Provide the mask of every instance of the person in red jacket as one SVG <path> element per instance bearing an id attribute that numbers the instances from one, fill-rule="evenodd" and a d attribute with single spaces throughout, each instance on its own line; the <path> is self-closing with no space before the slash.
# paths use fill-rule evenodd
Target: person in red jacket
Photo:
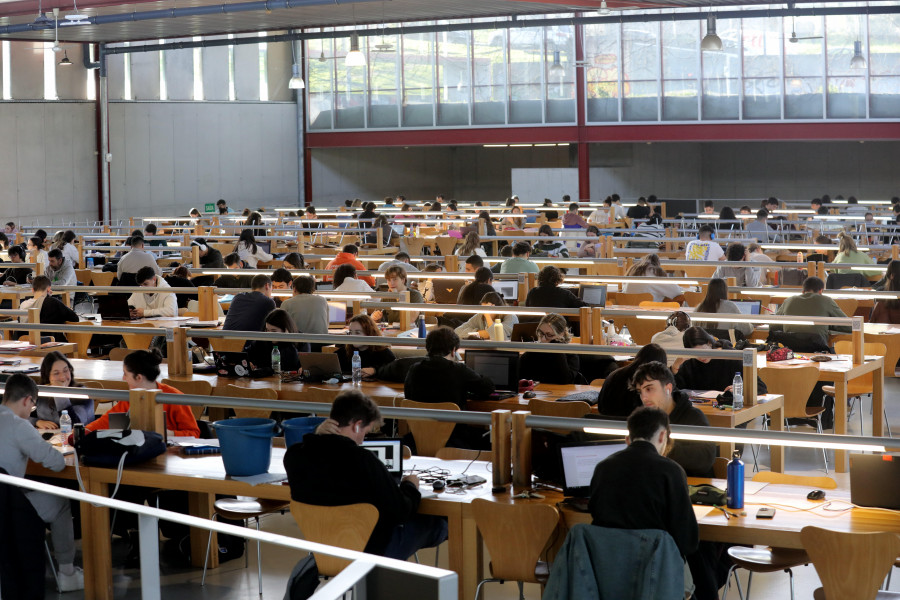
<path id="1" fill-rule="evenodd" d="M 343 247 L 342 252 L 338 253 L 336 257 L 327 264 L 326 269 L 333 271 L 339 266 L 348 263 L 352 265 L 359 271 L 365 271 L 366 267 L 357 259 L 358 251 L 358 247 L 353 244 L 348 244 Z M 358 278 L 368 283 L 373 289 L 376 285 L 375 278 L 370 276 L 361 276 Z M 331 276 L 324 276 L 322 281 L 331 281 Z"/>
<path id="2" fill-rule="evenodd" d="M 123 379 L 128 385 L 130 389 L 156 389 L 165 393 L 183 393 L 173 387 L 155 382 L 160 374 L 161 357 L 158 352 L 150 352 L 143 350 L 137 350 L 127 355 L 123 362 Z M 197 423 L 189 407 L 184 405 L 163 404 L 166 415 L 166 427 L 168 435 L 181 436 L 200 437 L 200 431 Z M 109 429 L 109 414 L 127 412 L 131 406 L 128 401 L 119 401 L 114 407 L 98 419 L 85 426 L 86 431 Z"/>

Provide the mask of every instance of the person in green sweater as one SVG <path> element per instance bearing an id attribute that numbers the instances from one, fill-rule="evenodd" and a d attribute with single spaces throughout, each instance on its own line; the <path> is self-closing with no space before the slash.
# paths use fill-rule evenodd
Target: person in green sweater
<path id="1" fill-rule="evenodd" d="M 855 242 L 850 235 L 842 232 L 839 235 L 839 250 L 833 261 L 835 263 L 860 264 L 875 264 L 872 258 L 866 254 L 858 250 Z M 849 269 L 833 269 L 832 272 L 838 274 L 858 272 L 868 277 L 881 274 L 881 270 L 857 271 L 853 271 Z"/>
<path id="2" fill-rule="evenodd" d="M 848 318 L 832 298 L 822 295 L 826 285 L 819 277 L 809 277 L 804 282 L 801 294 L 787 298 L 778 309 L 776 315 Z M 851 333 L 851 326 L 805 325 L 789 325 L 771 324 L 770 331 L 803 332 L 819 333 L 827 341 L 830 333 Z"/>

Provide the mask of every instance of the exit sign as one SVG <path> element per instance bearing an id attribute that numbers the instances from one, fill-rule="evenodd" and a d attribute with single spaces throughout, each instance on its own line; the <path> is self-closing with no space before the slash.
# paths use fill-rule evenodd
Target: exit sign
<path id="1" fill-rule="evenodd" d="M 213 203 L 206 203 L 205 205 L 204 212 L 215 212 L 215 204 Z"/>

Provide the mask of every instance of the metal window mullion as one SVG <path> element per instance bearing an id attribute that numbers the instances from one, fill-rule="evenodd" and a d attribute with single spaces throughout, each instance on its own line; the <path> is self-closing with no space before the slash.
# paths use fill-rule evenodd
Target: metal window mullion
<path id="1" fill-rule="evenodd" d="M 332 104 L 331 117 L 331 129 L 336 131 L 336 117 L 337 107 L 338 85 L 338 81 L 336 49 L 336 38 L 330 39 L 331 45 L 332 80 L 331 99 Z"/>
<path id="2" fill-rule="evenodd" d="M 433 89 L 432 97 L 433 115 L 432 127 L 436 127 L 438 123 L 438 107 L 440 100 L 440 92 L 438 70 L 439 63 L 438 58 L 439 49 L 438 42 L 438 32 L 432 32 L 432 61 L 433 71 L 432 75 Z"/>
<path id="3" fill-rule="evenodd" d="M 370 93 L 371 83 L 371 71 L 372 61 L 369 50 L 369 42 L 370 36 L 364 36 L 362 40 L 363 45 L 366 47 L 365 54 L 366 59 L 365 64 L 365 69 L 363 81 L 363 95 L 364 107 L 363 116 L 364 120 L 363 125 L 363 129 L 368 128 L 369 115 L 371 95 Z"/>
<path id="4" fill-rule="evenodd" d="M 743 120 L 744 94 L 744 62 L 743 29 L 744 19 L 738 19 L 738 45 L 739 53 L 738 62 L 739 74 L 737 78 L 739 89 L 739 103 L 738 120 Z"/>
<path id="5" fill-rule="evenodd" d="M 403 67 L 405 54 L 404 37 L 401 33 L 398 36 L 398 59 L 395 63 L 396 78 L 398 89 L 397 103 L 398 121 L 398 128 L 404 127 L 403 118 L 403 109 L 405 97 L 405 80 Z"/>
<path id="6" fill-rule="evenodd" d="M 822 119 L 828 119 L 828 82 L 829 78 L 828 67 L 827 43 L 828 39 L 828 34 L 826 18 L 823 14 L 820 18 L 821 18 L 823 33 L 821 44 L 822 54 L 823 70 Z"/>
<path id="7" fill-rule="evenodd" d="M 663 67 L 662 60 L 663 47 L 662 38 L 662 22 L 657 20 L 657 43 L 658 49 L 656 54 L 657 62 L 657 83 L 658 87 L 657 98 L 657 122 L 662 122 L 663 118 L 663 111 L 662 107 L 663 101 L 663 76 L 662 71 Z"/>
<path id="8" fill-rule="evenodd" d="M 782 121 L 785 119 L 786 89 L 785 81 L 786 77 L 786 63 L 787 51 L 785 44 L 788 43 L 785 34 L 785 18 L 781 16 L 780 27 L 780 32 L 779 39 L 781 40 L 780 45 L 780 50 L 781 60 L 779 61 L 780 65 L 780 92 L 781 96 L 780 111 L 780 118 Z"/>
<path id="9" fill-rule="evenodd" d="M 475 100 L 474 95 L 474 84 L 475 86 L 474 69 L 475 65 L 474 30 L 469 32 L 469 38 L 467 46 L 468 78 L 468 113 L 470 126 L 474 124 L 474 106 Z"/>
<path id="10" fill-rule="evenodd" d="M 546 124 L 547 120 L 547 104 L 549 95 L 546 60 L 547 60 L 547 33 L 546 26 L 541 26 L 541 58 L 540 62 L 541 80 L 541 91 L 542 99 L 541 103 L 542 109 L 542 124 Z"/>
<path id="11" fill-rule="evenodd" d="M 617 80 L 618 91 L 618 122 L 623 122 L 624 114 L 624 62 L 623 58 L 624 52 L 624 46 L 623 23 L 619 22 L 617 30 L 619 51 L 617 56 L 618 68 L 617 67 L 618 74 Z"/>
<path id="12" fill-rule="evenodd" d="M 866 69 L 863 77 L 864 81 L 865 99 L 865 118 L 870 119 L 870 87 L 871 59 L 870 48 L 869 25 L 869 15 L 865 14 L 861 27 L 860 36 L 864 36 L 866 48 Z"/>
<path id="13" fill-rule="evenodd" d="M 704 54 L 701 42 L 701 46 L 698 46 L 697 50 L 700 54 L 699 59 L 699 66 L 697 78 L 698 84 L 697 104 L 698 116 L 698 121 L 703 121 L 703 106 L 702 104 L 704 92 L 703 84 L 704 74 Z M 697 24 L 699 30 L 701 41 L 705 35 L 705 21 L 698 21 Z"/>
<path id="14" fill-rule="evenodd" d="M 505 124 L 510 125 L 510 114 L 512 98 L 511 97 L 512 92 L 511 77 L 511 57 L 510 38 L 509 34 L 512 29 L 505 29 L 504 33 L 506 53 L 504 62 L 506 70 L 506 77 L 505 81 L 506 89 L 506 99 Z"/>

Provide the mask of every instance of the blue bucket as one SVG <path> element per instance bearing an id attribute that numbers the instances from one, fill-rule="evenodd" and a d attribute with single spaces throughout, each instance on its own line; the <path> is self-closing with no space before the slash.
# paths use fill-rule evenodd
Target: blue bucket
<path id="1" fill-rule="evenodd" d="M 233 476 L 250 476 L 268 472 L 271 460 L 272 440 L 275 434 L 275 421 L 271 419 L 257 418 L 235 418 L 212 423 L 219 439 L 222 457 L 226 474 Z"/>
<path id="2" fill-rule="evenodd" d="M 302 442 L 304 435 L 314 432 L 318 425 L 325 421 L 326 417 L 298 417 L 283 421 L 282 425 L 284 429 L 285 442 L 286 448 L 294 444 Z"/>

